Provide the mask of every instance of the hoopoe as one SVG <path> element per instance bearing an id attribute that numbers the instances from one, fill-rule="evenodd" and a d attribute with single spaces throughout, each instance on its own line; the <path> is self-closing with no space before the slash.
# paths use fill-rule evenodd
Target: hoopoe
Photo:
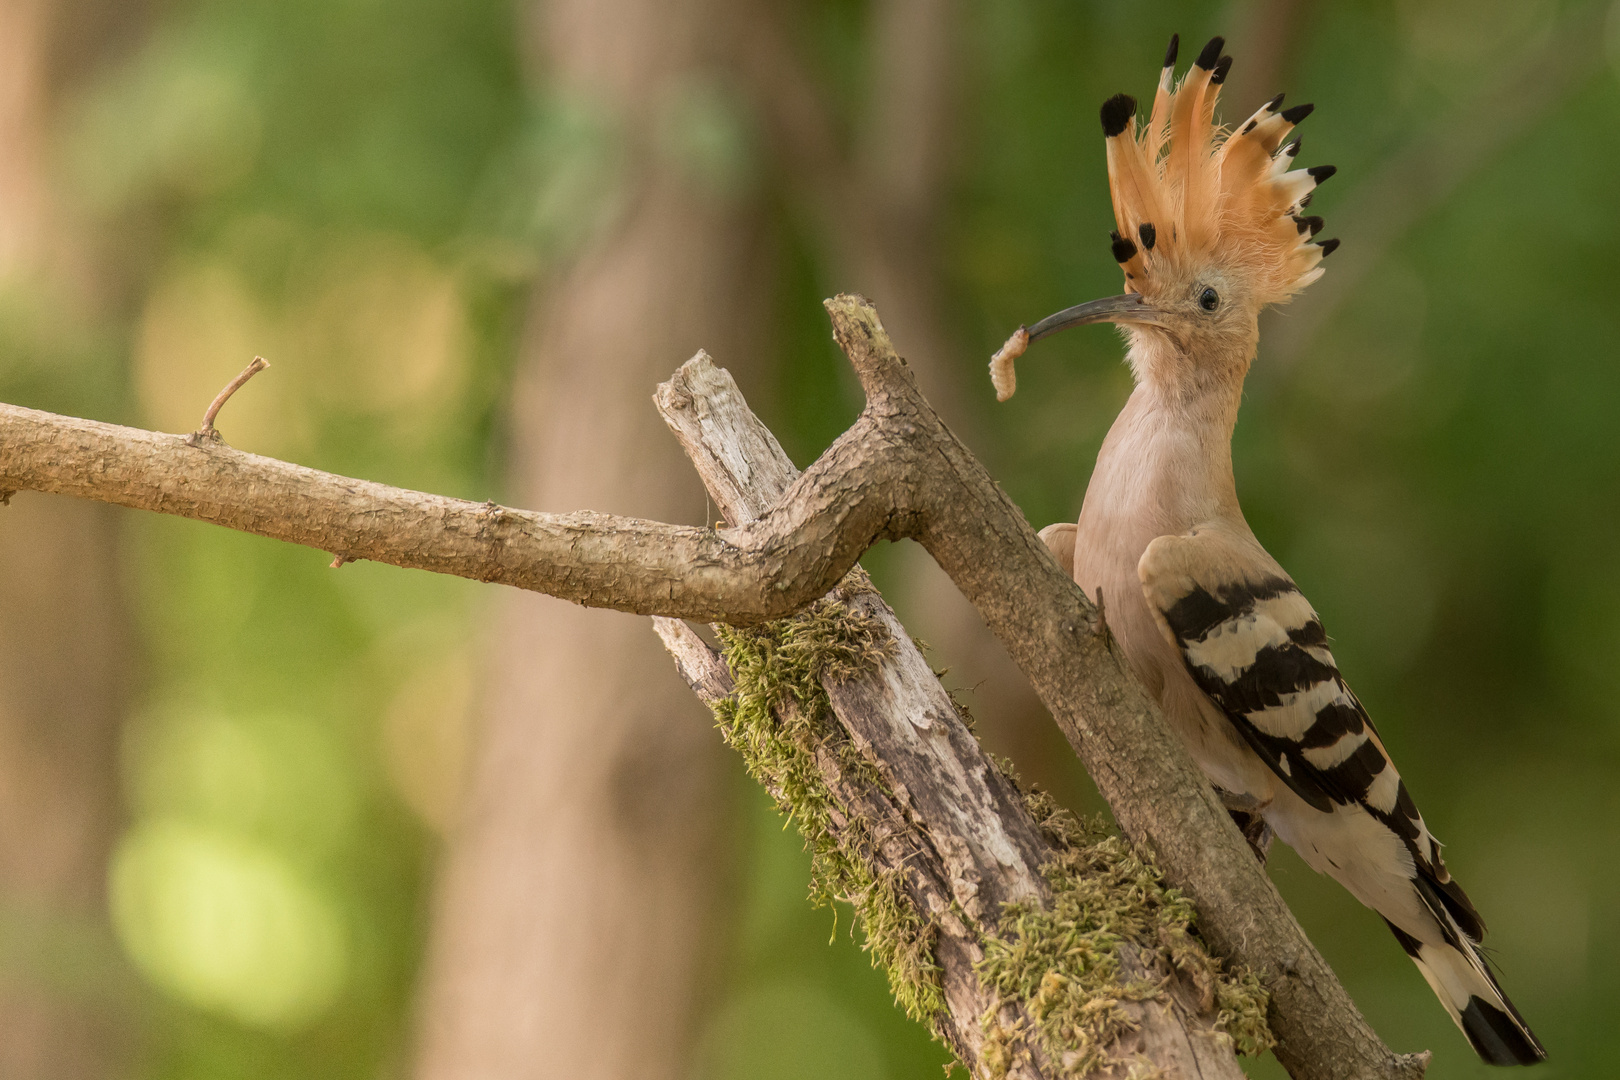
<path id="1" fill-rule="evenodd" d="M 1501 988 L 1479 950 L 1485 924 L 1454 879 L 1369 717 L 1336 667 L 1321 620 L 1282 567 L 1260 545 L 1244 519 L 1235 490 L 1230 445 L 1245 376 L 1257 352 L 1259 311 L 1286 300 L 1318 278 L 1337 240 L 1316 241 L 1322 219 L 1303 215 L 1315 188 L 1333 174 L 1333 167 L 1294 168 L 1301 140 L 1285 141 L 1313 106 L 1285 108 L 1280 94 L 1229 134 L 1213 125 L 1214 108 L 1231 61 L 1213 39 L 1178 84 L 1174 75 L 1177 39 L 1172 38 L 1146 126 L 1136 124 L 1136 101 L 1121 93 L 1101 109 L 1115 222 L 1111 248 L 1125 275 L 1125 294 L 1069 308 L 1016 333 L 990 365 L 1000 400 L 1014 390 L 1012 362 L 1029 343 L 1068 327 L 1101 321 L 1120 325 L 1136 387 L 1102 445 L 1077 524 L 1053 525 L 1041 534 L 1081 587 L 1103 607 L 1111 633 L 1263 858 L 1271 832 L 1381 915 L 1482 1059 L 1496 1065 L 1538 1063 L 1546 1053 Z"/>

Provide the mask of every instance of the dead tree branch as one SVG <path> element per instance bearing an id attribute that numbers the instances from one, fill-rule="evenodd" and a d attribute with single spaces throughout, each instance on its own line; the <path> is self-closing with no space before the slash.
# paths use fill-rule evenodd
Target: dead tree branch
<path id="1" fill-rule="evenodd" d="M 1005 902 L 1053 899 L 1041 869 L 1057 860 L 1059 852 L 1032 817 L 1010 780 L 987 758 L 914 641 L 859 570 L 836 591 L 839 602 L 882 626 L 893 648 L 872 670 L 853 679 L 822 679 L 834 714 L 876 777 L 826 754 L 820 764 L 824 777 L 844 805 L 859 808 L 861 836 L 849 836 L 850 822 L 837 823 L 840 844 L 870 843 L 875 875 L 900 880 L 914 909 L 932 926 L 934 957 L 948 1010 L 937 1022 L 961 1060 L 984 1066 L 987 1034 L 979 1019 L 991 1010 L 1001 1031 L 1033 1031 L 1035 1021 L 1021 1005 L 1002 1005 L 975 973 L 983 958 L 983 927 L 995 928 Z M 659 388 L 654 400 L 729 522 L 736 526 L 770 511 L 799 475 L 767 428 L 751 413 L 729 374 L 700 352 Z M 1129 1027 L 1108 1051 L 1110 1058 L 1128 1063 L 1141 1054 L 1166 1074 L 1239 1080 L 1243 1075 L 1229 1047 L 1213 1030 L 1214 1011 L 1195 985 L 1158 963 L 1133 942 L 1119 946 L 1122 982 L 1166 983 L 1169 993 L 1152 1001 L 1121 1002 Z M 683 622 L 658 617 L 656 627 L 690 686 L 710 706 L 731 693 L 731 679 L 722 662 Z M 1037 1046 L 1031 1058 L 1011 1063 L 1007 1076 L 1033 1078 L 1064 1075 L 1063 1066 L 1042 1060 Z"/>
<path id="2" fill-rule="evenodd" d="M 859 421 L 789 487 L 781 502 L 757 521 L 718 531 L 588 513 L 547 515 L 466 502 L 326 474 L 218 446 L 187 447 L 183 438 L 0 406 L 0 488 L 56 492 L 204 520 L 345 555 L 530 588 L 591 606 L 747 625 L 797 612 L 831 589 L 875 540 L 912 538 L 924 545 L 1002 639 L 1056 718 L 1129 836 L 1198 907 L 1200 931 L 1217 953 L 1256 970 L 1272 994 L 1271 1023 L 1280 1060 L 1298 1080 L 1362 1080 L 1421 1077 L 1427 1056 L 1394 1055 L 1379 1041 L 1303 933 L 1186 752 L 1105 637 L 1094 632 L 1095 608 L 1059 567 L 1015 506 L 921 396 L 870 305 L 855 296 L 828 301 L 836 338 L 855 368 L 869 399 Z"/>

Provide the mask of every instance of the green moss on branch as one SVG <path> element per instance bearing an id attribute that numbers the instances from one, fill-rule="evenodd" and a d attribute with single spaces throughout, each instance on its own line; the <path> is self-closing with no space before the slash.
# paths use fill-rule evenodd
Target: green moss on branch
<path id="1" fill-rule="evenodd" d="M 879 867 L 868 820 L 841 801 L 829 785 L 824 770 L 828 765 L 883 789 L 878 772 L 859 753 L 833 717 L 822 679 L 846 679 L 869 670 L 893 651 L 893 640 L 879 621 L 826 598 L 795 617 L 747 629 L 717 627 L 736 691 L 714 711 L 726 742 L 741 753 L 750 774 L 767 788 L 797 826 L 812 856 L 811 899 L 828 907 L 841 900 L 851 905 L 874 963 L 885 971 L 896 1000 L 913 1019 L 931 1024 L 946 1007 L 933 947 L 934 928 L 907 896 L 900 871 Z"/>
<path id="2" fill-rule="evenodd" d="M 1195 991 L 1201 1011 L 1217 1013 L 1216 1027 L 1241 1053 L 1258 1054 L 1274 1043 L 1265 1022 L 1267 995 L 1253 975 L 1224 973 L 1191 932 L 1193 906 L 1101 821 L 1084 826 L 1043 793 L 1025 794 L 1025 805 L 1058 853 L 1042 870 L 1053 897 L 1050 904 L 1028 901 L 1004 905 L 998 927 L 985 929 L 977 977 L 998 1003 L 981 1018 L 984 1064 L 993 1078 L 1003 1076 L 1036 1046 L 1063 1076 L 1078 1077 L 1117 1063 L 1111 1049 L 1132 1024 L 1125 1004 L 1164 997 L 1176 979 Z M 717 627 L 736 691 L 715 707 L 719 729 L 798 828 L 812 856 L 811 897 L 820 904 L 850 903 L 874 964 L 886 972 L 894 997 L 910 1016 L 936 1029 L 946 1006 L 934 953 L 935 927 L 909 897 L 901 871 L 880 865 L 870 821 L 841 799 L 828 779 L 852 779 L 887 794 L 883 780 L 833 716 L 822 679 L 847 679 L 873 669 L 895 646 L 881 622 L 826 598 L 795 617 L 751 628 Z M 1127 941 L 1139 948 L 1152 976 L 1122 976 L 1118 947 Z"/>
<path id="3" fill-rule="evenodd" d="M 980 1020 L 986 1037 L 986 1063 L 992 1077 L 1003 1077 L 1033 1042 L 1062 1076 L 1080 1077 L 1119 1063 L 1111 1048 L 1133 1025 L 1124 1004 L 1162 998 L 1175 978 L 1197 991 L 1203 1011 L 1216 1010 L 1216 1030 L 1231 1040 L 1239 1054 L 1259 1054 L 1275 1043 L 1264 1020 L 1269 997 L 1253 973 L 1226 973 L 1193 935 L 1194 907 L 1179 891 L 1165 887 L 1155 866 L 1139 857 L 1101 818 L 1084 825 L 1042 793 L 1026 796 L 1026 805 L 1060 853 L 1042 869 L 1054 897 L 1049 905 L 1026 901 L 1004 905 L 999 927 L 984 938 L 984 958 L 976 968 L 981 982 L 998 1000 Z M 1153 975 L 1124 978 L 1121 973 L 1119 947 L 1126 941 L 1136 945 Z M 1020 1004 L 1028 1018 L 1009 1025 L 1002 1021 L 1004 1008 Z"/>

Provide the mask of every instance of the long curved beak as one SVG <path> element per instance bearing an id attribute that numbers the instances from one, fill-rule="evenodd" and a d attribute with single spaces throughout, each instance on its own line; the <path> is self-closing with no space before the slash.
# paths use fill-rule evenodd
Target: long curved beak
<path id="1" fill-rule="evenodd" d="M 1080 304 L 1060 311 L 1043 319 L 1028 329 L 1028 339 L 1032 343 L 1065 329 L 1090 323 L 1107 322 L 1164 326 L 1163 316 L 1156 308 L 1146 302 L 1140 294 L 1128 293 Z"/>
<path id="2" fill-rule="evenodd" d="M 1005 401 L 1015 393 L 1016 379 L 1013 364 L 1031 343 L 1070 327 L 1099 322 L 1161 326 L 1167 326 L 1165 315 L 1135 292 L 1073 306 L 1051 315 L 1028 328 L 1020 327 L 993 357 L 990 364 L 990 374 L 999 401 Z"/>

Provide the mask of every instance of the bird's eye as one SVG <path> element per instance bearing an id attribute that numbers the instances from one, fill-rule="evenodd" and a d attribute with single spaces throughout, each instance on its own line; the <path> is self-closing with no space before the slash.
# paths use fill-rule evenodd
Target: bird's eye
<path id="1" fill-rule="evenodd" d="M 1212 312 L 1216 310 L 1219 304 L 1219 295 L 1213 287 L 1205 287 L 1202 292 L 1199 298 L 1199 304 L 1205 311 Z"/>

